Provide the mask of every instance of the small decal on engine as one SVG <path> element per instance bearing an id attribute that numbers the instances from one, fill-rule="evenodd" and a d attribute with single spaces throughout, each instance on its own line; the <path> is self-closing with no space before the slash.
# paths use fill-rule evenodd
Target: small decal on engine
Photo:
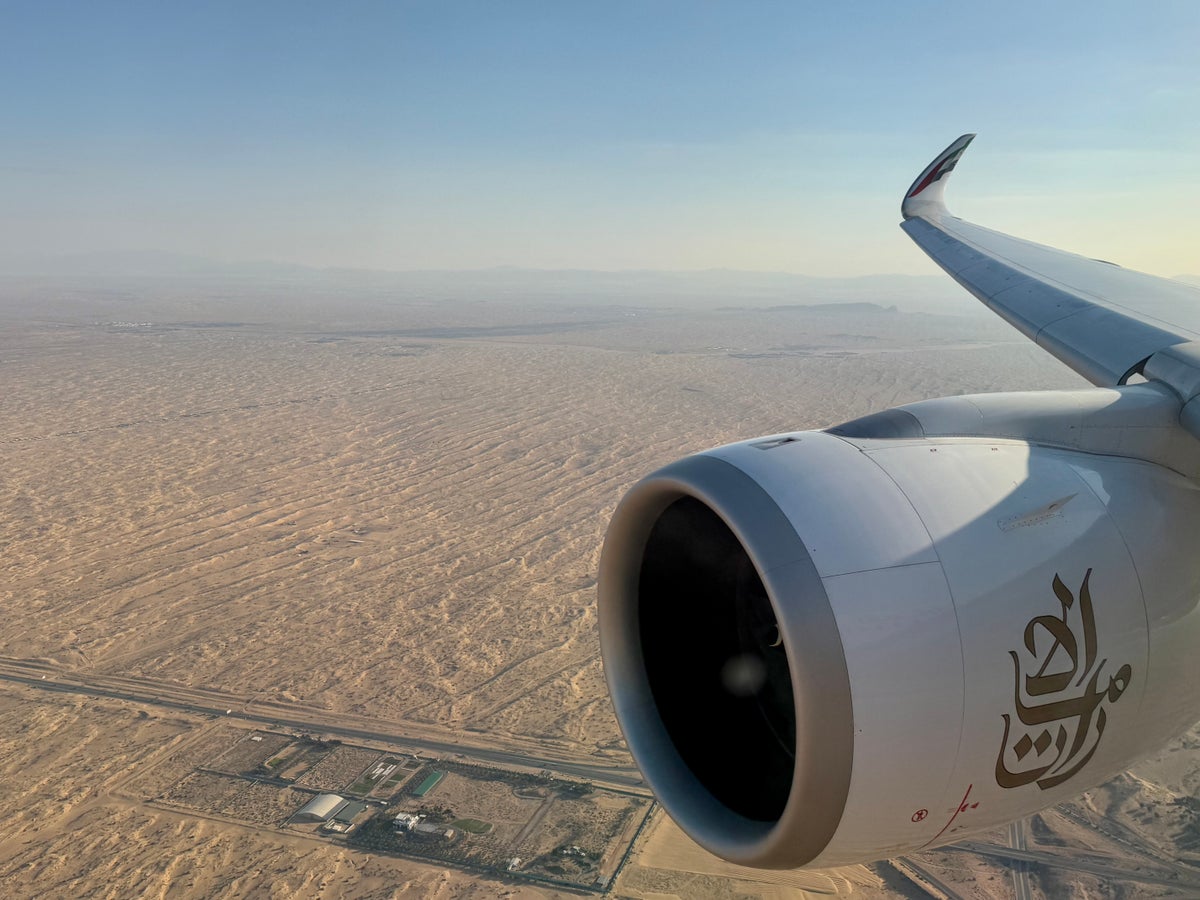
<path id="1" fill-rule="evenodd" d="M 1014 706 L 1019 726 L 1014 726 L 1011 715 L 1003 714 L 1004 734 L 995 769 L 996 784 L 1005 789 L 1036 783 L 1040 789 L 1050 789 L 1077 774 L 1092 758 L 1106 729 L 1107 715 L 1103 704 L 1116 702 L 1128 687 L 1132 676 L 1131 665 L 1125 664 L 1101 683 L 1108 659 L 1097 660 L 1097 635 L 1089 582 L 1092 569 L 1087 569 L 1077 599 L 1056 573 L 1051 586 L 1061 608 L 1061 616 L 1039 615 L 1027 622 L 1023 637 L 1024 646 L 1033 659 L 1028 669 L 1038 666 L 1036 672 L 1022 675 L 1021 658 L 1017 651 L 1009 651 L 1015 670 Z"/>
<path id="2" fill-rule="evenodd" d="M 936 842 L 952 826 L 959 815 L 978 808 L 980 804 L 978 801 L 971 803 L 969 802 L 970 793 L 974 786 L 973 783 L 968 785 L 963 797 L 952 813 L 949 819 L 939 832 L 923 846 L 928 846 Z M 961 830 L 962 826 L 959 826 L 957 830 Z"/>

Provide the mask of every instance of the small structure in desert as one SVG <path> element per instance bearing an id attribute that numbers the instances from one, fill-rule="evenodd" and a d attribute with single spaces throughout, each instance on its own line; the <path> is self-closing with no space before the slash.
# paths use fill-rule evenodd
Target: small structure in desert
<path id="1" fill-rule="evenodd" d="M 347 801 L 339 795 L 328 793 L 323 793 L 316 796 L 302 807 L 295 814 L 295 818 L 299 820 L 316 821 L 327 821 L 343 808 Z"/>
<path id="2" fill-rule="evenodd" d="M 294 816 L 295 820 L 303 821 L 324 822 L 326 830 L 342 833 L 350 831 L 355 823 L 355 819 L 369 807 L 366 803 L 346 799 L 336 794 L 324 793 L 316 796 L 297 811 Z"/>
<path id="3" fill-rule="evenodd" d="M 416 814 L 408 813 L 400 813 L 393 819 L 393 828 L 397 831 L 410 831 L 414 829 L 421 820 L 421 816 Z"/>

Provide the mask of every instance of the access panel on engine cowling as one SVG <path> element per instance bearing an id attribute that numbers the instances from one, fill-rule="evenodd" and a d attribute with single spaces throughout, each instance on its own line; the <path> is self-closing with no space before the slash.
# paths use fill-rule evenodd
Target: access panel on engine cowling
<path id="1" fill-rule="evenodd" d="M 938 828 L 930 843 L 943 844 L 969 831 L 1014 818 L 1069 797 L 1126 767 L 1148 750 L 1142 708 L 1151 672 L 1146 610 L 1136 563 L 1106 502 L 1088 483 L 1129 479 L 1130 470 L 1161 473 L 1155 466 L 1011 442 L 983 442 L 963 439 L 873 450 L 869 454 L 907 496 L 929 533 L 951 590 L 961 643 L 962 674 L 947 674 L 962 681 L 964 693 L 961 742 L 944 797 L 914 798 L 913 817 L 926 819 Z M 1142 505 L 1176 502 L 1171 495 L 1143 495 Z M 1137 519 L 1137 511 L 1125 506 L 1121 515 Z"/>

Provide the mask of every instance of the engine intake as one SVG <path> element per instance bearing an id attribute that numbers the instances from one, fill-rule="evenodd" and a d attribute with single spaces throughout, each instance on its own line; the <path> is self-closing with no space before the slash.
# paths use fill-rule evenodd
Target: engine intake
<path id="1" fill-rule="evenodd" d="M 764 867 L 830 866 L 875 860 L 959 840 L 1078 794 L 1156 749 L 1199 717 L 1200 561 L 1186 543 L 1200 530 L 1200 493 L 1187 478 L 1151 462 L 993 437 L 868 437 L 811 432 L 740 442 L 680 460 L 640 481 L 619 504 L 606 537 L 599 580 L 600 639 L 612 700 L 633 757 L 666 810 L 701 846 L 735 863 Z"/>
<path id="2" fill-rule="evenodd" d="M 849 784 L 852 743 L 849 685 L 834 618 L 821 581 L 807 551 L 775 501 L 741 470 L 714 456 L 693 456 L 677 462 L 640 483 L 624 500 L 609 530 L 601 571 L 601 633 L 607 677 L 631 749 L 662 802 L 699 828 L 692 836 L 722 856 L 748 865 L 791 865 L 796 851 L 817 853 L 834 833 Z M 807 817 L 806 841 L 797 846 L 792 823 L 779 827 L 788 814 Z M 785 846 L 775 846 L 782 834 L 790 837 Z M 778 596 L 799 601 L 777 604 Z"/>

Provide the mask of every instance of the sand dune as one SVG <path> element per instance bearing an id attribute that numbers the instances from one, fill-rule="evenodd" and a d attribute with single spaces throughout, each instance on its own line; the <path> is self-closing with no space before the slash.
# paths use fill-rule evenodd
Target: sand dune
<path id="1" fill-rule="evenodd" d="M 344 305 L 300 302 L 295 320 L 280 314 L 281 302 L 241 303 L 161 298 L 134 295 L 118 300 L 59 299 L 37 318 L 12 316 L 0 337 L 0 438 L 7 468 L 0 493 L 0 595 L 6 614 L 0 656 L 50 660 L 72 672 L 147 678 L 466 733 L 541 742 L 562 754 L 628 760 L 606 696 L 597 644 L 594 587 L 602 532 L 619 497 L 639 476 L 688 452 L 743 437 L 829 424 L 899 403 L 945 393 L 1078 386 L 1080 380 L 999 322 L 871 311 L 584 308 L 567 304 L 392 303 L 360 298 Z M 0 882 L 44 894 L 183 896 L 264 893 L 279 896 L 542 896 L 546 892 L 397 860 L 387 860 L 145 805 L 163 786 L 122 787 L 143 760 L 183 744 L 199 721 L 118 702 L 67 700 L 0 683 L 0 777 L 15 808 L 0 826 Z M 867 869 L 746 879 L 663 826 L 648 839 L 622 888 L 629 896 L 690 895 L 662 872 L 688 870 L 710 892 L 883 894 L 892 888 Z M 1179 790 L 1191 784 L 1190 771 L 1169 776 Z"/>

